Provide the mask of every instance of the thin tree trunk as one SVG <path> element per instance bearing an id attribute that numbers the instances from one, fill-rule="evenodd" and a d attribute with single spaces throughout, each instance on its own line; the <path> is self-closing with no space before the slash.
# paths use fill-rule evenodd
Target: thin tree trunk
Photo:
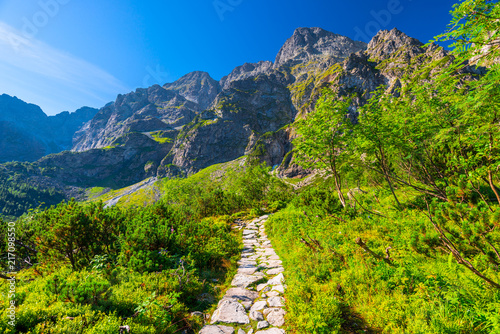
<path id="1" fill-rule="evenodd" d="M 338 174 L 336 171 L 334 174 L 335 184 L 339 199 L 341 203 L 344 208 L 346 207 L 346 204 L 345 199 L 341 190 L 341 186 Z"/>
<path id="2" fill-rule="evenodd" d="M 495 194 L 498 202 L 500 205 L 500 196 L 496 188 L 496 187 L 493 182 L 493 176 L 491 170 L 488 171 L 489 184 L 491 188 Z"/>
<path id="3" fill-rule="evenodd" d="M 379 148 L 380 158 L 380 165 L 382 168 L 384 176 L 389 185 L 391 192 L 397 203 L 398 207 L 402 207 L 395 193 L 392 182 L 390 180 L 388 173 L 388 167 L 386 163 L 386 158 L 383 150 L 379 145 L 378 150 Z"/>
<path id="4" fill-rule="evenodd" d="M 340 176 L 337 170 L 336 165 L 336 161 L 334 157 L 333 160 L 330 160 L 330 167 L 333 174 L 334 181 L 335 183 L 335 187 L 338 194 L 339 199 L 344 209 L 346 206 L 346 202 L 341 190 L 341 183 Z"/>

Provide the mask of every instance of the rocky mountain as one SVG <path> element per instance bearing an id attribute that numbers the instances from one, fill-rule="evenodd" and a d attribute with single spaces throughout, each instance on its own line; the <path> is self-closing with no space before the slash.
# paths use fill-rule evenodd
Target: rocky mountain
<path id="1" fill-rule="evenodd" d="M 98 186 L 102 187 L 121 188 L 141 181 L 149 177 L 156 176 L 159 161 L 165 157 L 172 147 L 172 143 L 168 141 L 161 142 L 138 133 L 128 133 L 118 139 L 105 149 L 93 149 L 82 152 L 75 152 L 67 151 L 47 156 L 32 164 L 36 172 L 32 176 L 40 175 L 39 170 L 43 171 L 42 175 L 56 181 L 61 184 L 76 185 L 85 188 Z"/>
<path id="2" fill-rule="evenodd" d="M 204 72 L 192 72 L 171 83 L 138 89 L 134 92 L 118 96 L 116 100 L 99 110 L 92 119 L 83 125 L 74 135 L 72 151 L 47 156 L 33 164 L 35 173 L 29 176 L 63 185 L 86 187 L 106 185 L 112 187 L 126 186 L 150 176 L 187 175 L 214 164 L 230 161 L 246 155 L 258 158 L 271 166 L 277 166 L 280 175 L 291 177 L 305 172 L 294 164 L 292 151 L 293 129 L 290 125 L 299 117 L 305 117 L 314 107 L 324 88 L 331 87 L 339 97 L 357 91 L 358 96 L 351 109 L 355 118 L 357 106 L 364 104 L 375 89 L 383 84 L 392 91 L 401 86 L 401 78 L 406 72 L 419 70 L 423 63 L 443 64 L 450 59 L 446 52 L 436 45 L 427 46 L 397 30 L 379 32 L 368 45 L 318 28 L 298 28 L 279 51 L 274 63 L 268 61 L 242 64 L 218 82 Z M 31 113 L 43 120 L 42 112 L 31 105 Z M 46 152 L 34 142 L 30 144 L 41 153 Z M 40 122 L 33 117 L 32 125 Z"/>
<path id="3" fill-rule="evenodd" d="M 54 116 L 47 116 L 38 106 L 27 103 L 15 97 L 4 94 L 0 96 L 0 162 L 13 161 L 34 161 L 46 155 L 71 149 L 73 136 L 76 131 L 96 114 L 98 110 L 93 108 L 84 107 L 72 113 L 64 112 Z"/>
<path id="4" fill-rule="evenodd" d="M 285 76 L 279 72 L 274 72 L 231 82 L 222 91 L 217 97 L 211 109 L 204 111 L 197 116 L 194 121 L 184 127 L 177 139 L 171 152 L 162 162 L 162 166 L 169 166 L 173 165 L 188 174 L 210 165 L 229 161 L 250 153 L 254 148 L 257 141 L 263 134 L 277 131 L 284 126 L 293 122 L 296 112 L 291 100 Z"/>
<path id="5" fill-rule="evenodd" d="M 109 104 L 100 110 L 91 121 L 86 124 L 75 134 L 73 151 L 82 152 L 91 149 L 107 147 L 121 137 L 129 133 L 141 133 L 147 137 L 151 137 L 153 133 L 160 131 L 171 131 L 192 121 L 201 109 L 198 104 L 188 100 L 178 93 L 164 88 L 158 85 L 145 89 L 138 89 L 134 92 L 124 95 L 119 95 L 115 102 Z"/>
<path id="6" fill-rule="evenodd" d="M 254 77 L 260 74 L 265 73 L 269 73 L 273 67 L 273 63 L 269 61 L 263 61 L 256 63 L 246 63 L 243 65 L 236 67 L 229 75 L 222 78 L 220 82 L 220 86 L 226 90 L 232 82 L 245 79 L 250 77 Z"/>

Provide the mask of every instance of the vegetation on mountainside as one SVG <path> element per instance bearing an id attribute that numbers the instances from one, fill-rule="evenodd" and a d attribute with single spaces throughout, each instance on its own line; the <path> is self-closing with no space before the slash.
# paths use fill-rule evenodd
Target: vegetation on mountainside
<path id="1" fill-rule="evenodd" d="M 61 202 L 65 197 L 63 193 L 55 189 L 33 184 L 26 180 L 24 171 L 25 166 L 21 163 L 7 163 L 6 166 L 14 165 L 14 168 L 19 168 L 23 170 L 19 173 L 8 173 L 4 170 L 0 168 L 0 202 L 2 205 L 0 213 L 0 217 L 7 219 L 13 219 L 20 216 L 24 213 L 33 208 L 42 207 L 47 207 Z M 17 167 L 16 164 L 21 165 Z M 29 169 L 29 164 L 27 164 Z"/>
<path id="2" fill-rule="evenodd" d="M 16 309 L 16 326 L 12 327 L 7 316 L 10 299 L 2 298 L 0 302 L 0 333 L 42 333 L 50 329 L 50 333 L 116 333 L 121 326 L 130 326 L 133 333 L 174 333 L 184 330 L 199 330 L 204 319 L 190 314 L 195 311 L 206 311 L 215 303 L 226 283 L 234 274 L 234 264 L 239 257 L 240 235 L 231 231 L 230 224 L 237 217 L 250 217 L 260 214 L 262 209 L 270 210 L 289 200 L 291 194 L 289 188 L 269 175 L 269 169 L 258 164 L 237 170 L 228 170 L 223 182 L 211 182 L 196 175 L 183 180 L 170 180 L 161 186 L 166 190 L 161 201 L 144 208 L 104 208 L 102 203 L 84 204 L 72 201 L 23 216 L 15 223 L 16 239 Z M 8 224 L 3 221 L 0 225 L 1 272 L 9 272 L 7 266 Z M 7 296 L 10 285 L 5 279 L 0 284 L 1 295 Z"/>

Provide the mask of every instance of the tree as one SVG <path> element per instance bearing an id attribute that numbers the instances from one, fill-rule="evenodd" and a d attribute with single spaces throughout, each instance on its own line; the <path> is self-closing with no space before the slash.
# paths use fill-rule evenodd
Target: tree
<path id="1" fill-rule="evenodd" d="M 453 17 L 448 31 L 436 37 L 436 41 L 452 41 L 453 54 L 458 57 L 454 69 L 462 67 L 470 61 L 484 65 L 498 60 L 500 51 L 500 8 L 497 0 L 465 0 L 460 3 L 455 5 L 452 14 Z"/>
<path id="2" fill-rule="evenodd" d="M 394 198 L 399 208 L 401 205 L 394 189 L 394 171 L 392 158 L 394 145 L 398 138 L 394 132 L 394 127 L 391 123 L 389 110 L 388 109 L 391 105 L 391 100 L 385 92 L 385 87 L 381 86 L 375 93 L 368 103 L 359 110 L 359 122 L 356 127 L 356 146 L 356 154 L 358 161 L 364 168 L 381 174 L 387 182 Z"/>
<path id="3" fill-rule="evenodd" d="M 103 203 L 84 205 L 72 200 L 67 203 L 62 203 L 55 207 L 50 208 L 38 214 L 34 222 L 36 248 L 40 257 L 45 260 L 63 262 L 68 260 L 75 271 L 89 264 L 95 255 L 115 255 L 119 252 L 118 237 L 123 228 L 124 214 L 117 208 L 104 209 Z"/>
<path id="4" fill-rule="evenodd" d="M 452 116 L 447 119 L 450 123 L 435 135 L 436 140 L 446 152 L 447 162 L 447 201 L 429 206 L 429 218 L 445 246 L 457 261 L 492 286 L 498 289 L 500 285 L 485 274 L 491 266 L 498 268 L 500 262 L 498 222 L 500 215 L 498 207 L 493 206 L 490 192 L 499 205 L 498 174 L 500 166 L 500 112 L 499 108 L 500 90 L 500 68 L 498 62 L 500 58 L 500 6 L 497 1 L 483 0 L 467 0 L 455 6 L 450 28 L 445 34 L 438 36 L 437 40 L 452 41 L 454 59 L 450 67 L 444 69 L 436 79 L 431 90 L 433 97 L 441 102 L 441 110 L 452 110 Z M 469 67 L 483 64 L 487 69 Z"/>
<path id="5" fill-rule="evenodd" d="M 295 128 L 298 136 L 293 140 L 295 156 L 298 164 L 305 168 L 315 168 L 325 171 L 333 177 L 336 190 L 341 203 L 345 208 L 346 202 L 341 188 L 342 182 L 342 172 L 348 164 L 351 154 L 349 150 L 349 146 L 352 140 L 353 132 L 353 123 L 349 116 L 350 99 L 338 100 L 334 97 L 331 90 L 325 90 L 322 96 L 319 100 L 314 111 L 309 114 L 303 119 L 297 121 Z"/>

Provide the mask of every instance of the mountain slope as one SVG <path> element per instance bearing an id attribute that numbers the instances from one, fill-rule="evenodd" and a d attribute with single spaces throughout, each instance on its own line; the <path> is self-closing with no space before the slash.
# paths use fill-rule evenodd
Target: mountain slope
<path id="1" fill-rule="evenodd" d="M 271 166 L 278 166 L 277 172 L 282 176 L 291 177 L 309 173 L 294 164 L 292 141 L 294 137 L 293 124 L 296 118 L 304 117 L 313 109 L 324 88 L 332 88 L 337 96 L 358 93 L 351 110 L 354 118 L 358 106 L 363 105 L 378 86 L 385 85 L 392 91 L 401 86 L 401 78 L 407 73 L 417 71 L 423 63 L 434 62 L 437 66 L 449 60 L 447 53 L 435 44 L 422 49 L 422 43 L 395 29 L 378 33 L 368 45 L 316 28 L 298 28 L 279 51 L 275 62 L 248 63 L 238 67 L 218 82 L 204 72 L 191 72 L 173 83 L 143 88 L 117 97 L 116 101 L 105 106 L 89 121 L 74 134 L 72 151 L 48 156 L 33 164 L 26 177 L 34 182 L 51 185 L 60 189 L 75 187 L 83 188 L 105 186 L 116 188 L 124 187 L 153 176 L 161 177 L 192 174 L 209 166 L 234 160 L 244 155 L 255 157 Z M 33 151 L 45 152 L 43 146 L 37 147 L 38 141 L 24 141 L 24 145 L 31 145 Z M 32 105 L 31 113 L 40 119 L 32 123 L 43 122 L 44 114 Z M 63 122 L 68 115 L 62 114 L 51 123 Z"/>
<path id="2" fill-rule="evenodd" d="M 15 97 L 4 94 L 0 96 L 0 134 L 0 162 L 13 161 L 34 161 L 50 153 L 57 153 L 71 148 L 73 135 L 83 124 L 91 119 L 96 114 L 97 109 L 85 107 L 80 109 L 73 113 L 64 112 L 54 116 L 47 116 L 38 106 L 27 103 Z"/>

